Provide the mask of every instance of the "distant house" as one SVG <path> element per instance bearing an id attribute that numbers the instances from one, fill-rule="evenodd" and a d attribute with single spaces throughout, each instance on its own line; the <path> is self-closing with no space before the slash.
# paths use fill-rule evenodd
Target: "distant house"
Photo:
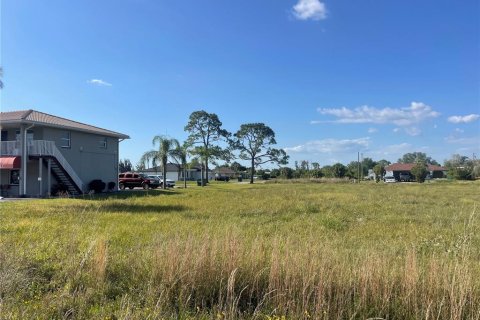
<path id="1" fill-rule="evenodd" d="M 236 172 L 231 169 L 227 167 L 217 167 L 217 168 L 213 170 L 215 177 L 219 177 L 219 176 L 223 177 L 227 177 L 232 178 L 236 176 Z"/>
<path id="2" fill-rule="evenodd" d="M 88 183 L 95 179 L 99 179 L 106 183 L 113 182 L 118 186 L 119 142 L 130 137 L 127 135 L 33 110 L 0 112 L 1 139 L 0 146 L 0 182 L 3 196 L 42 196 L 49 195 L 53 185 L 64 185 L 70 194 L 80 194 L 88 191 Z"/>
<path id="3" fill-rule="evenodd" d="M 166 169 L 166 179 L 177 181 L 183 181 L 183 170 L 181 165 L 173 163 L 168 163 Z M 201 179 L 201 167 L 189 167 L 186 171 L 186 180 L 196 180 Z M 155 167 L 149 168 L 139 171 L 148 175 L 158 175 L 162 176 L 163 172 L 161 166 L 157 166 Z M 209 170 L 209 179 L 213 179 L 214 176 L 211 170 Z"/>
<path id="4" fill-rule="evenodd" d="M 396 180 L 400 180 L 400 174 L 408 174 L 412 176 L 411 170 L 416 165 L 412 163 L 395 163 L 385 167 L 385 172 L 386 170 L 385 176 L 394 176 Z M 429 173 L 432 178 L 445 178 L 447 169 L 443 167 L 434 165 L 428 164 L 427 169 Z"/>

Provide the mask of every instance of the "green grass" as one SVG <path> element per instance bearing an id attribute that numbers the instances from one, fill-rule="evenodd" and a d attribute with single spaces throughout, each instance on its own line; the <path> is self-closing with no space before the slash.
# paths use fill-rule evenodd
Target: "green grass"
<path id="1" fill-rule="evenodd" d="M 450 183 L 376 184 L 300 183 L 256 184 L 213 183 L 204 189 L 191 185 L 187 189 L 139 191 L 80 199 L 56 199 L 0 203 L 0 319 L 171 319 L 230 319 L 235 318 L 286 319 L 365 319 L 371 317 L 394 319 L 480 319 L 480 225 L 477 208 L 480 202 L 479 182 Z"/>

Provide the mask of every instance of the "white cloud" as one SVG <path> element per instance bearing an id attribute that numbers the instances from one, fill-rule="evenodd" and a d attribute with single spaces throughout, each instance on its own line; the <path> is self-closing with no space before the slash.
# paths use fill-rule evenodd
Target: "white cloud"
<path id="1" fill-rule="evenodd" d="M 99 86 L 112 86 L 112 84 L 103 80 L 99 79 L 91 79 L 87 81 L 87 83 Z"/>
<path id="2" fill-rule="evenodd" d="M 456 128 L 455 131 L 457 133 L 464 133 L 464 130 L 459 128 Z"/>
<path id="3" fill-rule="evenodd" d="M 388 108 L 379 109 L 374 107 L 362 106 L 354 109 L 350 109 L 345 107 L 339 108 L 318 108 L 317 111 L 323 115 L 330 115 L 338 118 L 338 120 L 330 121 L 329 122 L 344 124 L 367 123 L 386 124 L 391 123 L 400 126 L 410 126 L 414 124 L 417 124 L 429 118 L 439 117 L 440 113 L 435 111 L 429 106 L 421 102 L 412 102 L 409 107 L 401 108 Z M 326 122 L 324 121 L 311 121 L 312 124 Z"/>
<path id="4" fill-rule="evenodd" d="M 401 144 L 396 144 L 383 147 L 374 152 L 371 153 L 380 156 L 386 156 L 384 157 L 393 156 L 398 156 L 405 153 L 410 152 L 411 152 L 412 148 L 412 145 L 408 143 L 399 143 Z"/>
<path id="5" fill-rule="evenodd" d="M 287 153 L 343 153 L 356 152 L 360 150 L 366 150 L 369 146 L 370 138 L 366 137 L 365 138 L 351 139 L 345 139 L 341 140 L 335 139 L 327 139 L 311 141 L 305 143 L 297 146 L 284 148 Z"/>
<path id="6" fill-rule="evenodd" d="M 417 136 L 421 134 L 421 130 L 419 128 L 415 127 L 408 127 L 404 129 L 407 134 L 411 136 Z"/>
<path id="7" fill-rule="evenodd" d="M 471 115 L 459 116 L 450 116 L 448 119 L 449 122 L 457 124 L 462 123 L 468 123 L 473 122 L 479 119 L 480 117 L 480 115 L 476 114 L 469 114 Z"/>
<path id="8" fill-rule="evenodd" d="M 379 131 L 377 130 L 379 129 L 375 128 L 372 127 L 368 129 L 368 133 L 375 133 Z"/>
<path id="9" fill-rule="evenodd" d="M 400 131 L 400 128 L 394 128 L 392 131 L 396 133 Z"/>
<path id="10" fill-rule="evenodd" d="M 444 141 L 451 144 L 471 145 L 477 145 L 477 147 L 480 147 L 480 137 L 457 137 L 452 135 L 445 138 Z"/>
<path id="11" fill-rule="evenodd" d="M 326 7 L 324 3 L 319 0 L 299 0 L 297 4 L 293 6 L 293 13 L 296 18 L 300 20 L 321 20 L 326 19 L 327 13 Z"/>

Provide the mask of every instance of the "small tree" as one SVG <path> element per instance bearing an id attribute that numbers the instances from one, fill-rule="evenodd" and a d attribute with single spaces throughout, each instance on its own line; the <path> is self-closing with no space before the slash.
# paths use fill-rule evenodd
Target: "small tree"
<path id="1" fill-rule="evenodd" d="M 152 141 L 153 146 L 158 145 L 158 150 L 153 150 L 145 152 L 142 156 L 140 162 L 143 163 L 147 163 L 151 161 L 153 166 L 157 166 L 157 163 L 161 163 L 162 167 L 162 173 L 163 179 L 162 188 L 166 190 L 166 170 L 168 159 L 168 157 L 172 157 L 175 146 L 180 145 L 176 139 L 172 139 L 165 136 L 155 136 Z"/>
<path id="2" fill-rule="evenodd" d="M 424 182 L 426 177 L 428 173 L 427 166 L 426 162 L 422 161 L 417 161 L 415 165 L 411 170 L 411 173 L 414 175 L 417 182 L 422 183 Z"/>
<path id="3" fill-rule="evenodd" d="M 448 177 L 459 180 L 469 180 L 475 178 L 475 163 L 466 156 L 462 156 L 458 154 L 454 154 L 451 159 L 445 161 L 445 166 L 448 170 Z"/>
<path id="4" fill-rule="evenodd" d="M 345 176 L 346 172 L 347 171 L 345 166 L 344 165 L 340 163 L 337 163 L 332 166 L 332 172 L 334 177 L 337 178 L 342 178 Z"/>
<path id="5" fill-rule="evenodd" d="M 283 167 L 279 169 L 279 175 L 281 178 L 288 179 L 292 179 L 293 177 L 293 169 L 292 169 L 288 167 Z"/>
<path id="6" fill-rule="evenodd" d="M 275 135 L 274 131 L 269 127 L 262 123 L 250 123 L 248 124 L 242 124 L 239 130 L 234 134 L 235 138 L 231 143 L 232 147 L 240 151 L 240 158 L 244 160 L 250 160 L 251 166 L 250 183 L 253 184 L 254 180 L 253 178 L 255 169 L 255 167 L 268 162 L 280 164 L 288 164 L 288 157 L 284 150 L 271 148 L 270 146 L 276 144 Z"/>
<path id="7" fill-rule="evenodd" d="M 129 159 L 119 160 L 119 172 L 122 173 L 132 171 L 132 164 Z"/>
<path id="8" fill-rule="evenodd" d="M 183 172 L 184 188 L 187 188 L 186 178 L 187 166 L 187 159 L 189 151 L 189 145 L 185 143 L 182 145 L 178 144 L 178 141 L 176 141 L 176 144 L 173 151 L 172 150 L 172 155 L 177 164 L 181 165 Z"/>
<path id="9" fill-rule="evenodd" d="M 381 178 L 382 178 L 385 173 L 385 169 L 383 165 L 379 163 L 373 167 L 373 170 L 375 174 L 375 178 L 376 182 L 379 182 Z"/>

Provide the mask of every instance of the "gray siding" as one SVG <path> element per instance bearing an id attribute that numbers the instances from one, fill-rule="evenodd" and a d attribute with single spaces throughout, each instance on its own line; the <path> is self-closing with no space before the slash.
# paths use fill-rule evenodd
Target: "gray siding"
<path id="1" fill-rule="evenodd" d="M 53 128 L 43 128 L 43 140 L 55 141 L 57 147 L 87 187 L 90 181 L 96 179 L 100 179 L 107 183 L 112 181 L 117 184 L 118 176 L 118 159 L 119 143 L 117 138 L 103 136 L 94 134 L 75 131 L 64 130 Z M 61 147 L 62 143 L 61 136 L 66 131 L 70 131 L 70 148 Z M 106 148 L 101 148 L 99 142 L 105 138 L 107 142 Z"/>

